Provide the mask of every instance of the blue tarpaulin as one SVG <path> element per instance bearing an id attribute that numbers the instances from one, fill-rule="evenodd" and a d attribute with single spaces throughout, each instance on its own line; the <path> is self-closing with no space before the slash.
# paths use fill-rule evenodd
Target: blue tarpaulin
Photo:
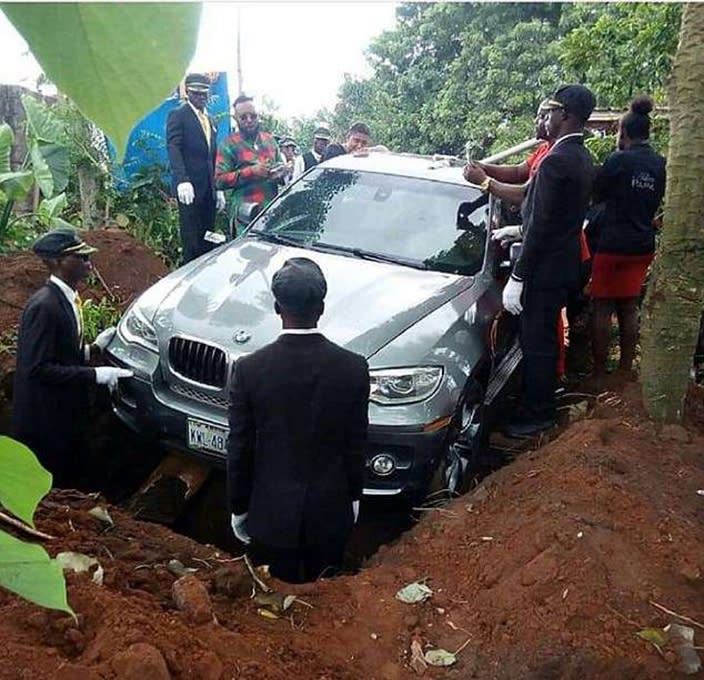
<path id="1" fill-rule="evenodd" d="M 166 123 L 169 112 L 182 104 L 185 100 L 179 96 L 184 92 L 176 91 L 157 108 L 146 116 L 135 126 L 130 134 L 123 162 L 117 173 L 116 181 L 120 190 L 128 188 L 135 175 L 145 166 L 157 164 L 168 169 L 168 158 L 166 146 Z M 217 140 L 218 146 L 229 134 L 231 129 L 230 120 L 230 108 L 226 72 L 209 74 L 212 80 L 210 97 L 207 107 L 207 111 L 215 121 L 217 128 Z"/>

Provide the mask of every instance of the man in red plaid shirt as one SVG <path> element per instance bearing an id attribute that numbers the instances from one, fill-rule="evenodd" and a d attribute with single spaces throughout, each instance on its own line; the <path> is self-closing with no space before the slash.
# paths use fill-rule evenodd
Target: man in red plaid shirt
<path id="1" fill-rule="evenodd" d="M 240 204 L 244 202 L 259 203 L 263 208 L 276 196 L 280 179 L 281 166 L 283 162 L 273 135 L 260 129 L 259 120 L 252 98 L 241 94 L 233 104 L 234 114 L 239 130 L 231 134 L 221 145 L 217 152 L 215 175 L 215 182 L 217 190 L 228 190 L 230 194 L 230 216 L 236 216 Z"/>

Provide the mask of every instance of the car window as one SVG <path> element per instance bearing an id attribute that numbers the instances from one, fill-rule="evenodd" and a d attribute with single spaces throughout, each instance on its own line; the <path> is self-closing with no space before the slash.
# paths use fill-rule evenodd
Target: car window
<path id="1" fill-rule="evenodd" d="M 315 169 L 292 186 L 287 193 L 275 201 L 253 225 L 255 229 L 276 234 L 312 247 L 317 243 L 367 251 L 425 264 L 428 269 L 472 276 L 481 269 L 484 257 L 488 219 L 487 201 L 476 189 L 444 182 L 377 173 L 337 169 Z"/>

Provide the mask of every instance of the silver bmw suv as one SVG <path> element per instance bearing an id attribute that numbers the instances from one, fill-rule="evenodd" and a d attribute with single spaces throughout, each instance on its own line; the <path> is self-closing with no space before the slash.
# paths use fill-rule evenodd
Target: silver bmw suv
<path id="1" fill-rule="evenodd" d="M 366 157 L 340 156 L 311 169 L 251 221 L 241 236 L 177 270 L 148 289 L 123 316 L 109 351 L 112 363 L 132 369 L 135 377 L 122 381 L 114 397 L 114 411 L 130 427 L 188 453 L 223 465 L 226 459 L 228 388 L 234 361 L 274 340 L 281 329 L 270 290 L 272 276 L 288 258 L 303 255 L 317 261 L 327 278 L 328 292 L 319 329 L 331 340 L 367 358 L 370 368 L 369 438 L 365 495 L 420 494 L 432 484 L 457 492 L 466 469 L 482 444 L 492 406 L 520 362 L 520 350 L 499 322 L 502 281 L 506 274 L 501 254 L 488 236 L 499 223 L 500 205 L 463 180 L 461 168 L 433 157 L 373 152 Z"/>

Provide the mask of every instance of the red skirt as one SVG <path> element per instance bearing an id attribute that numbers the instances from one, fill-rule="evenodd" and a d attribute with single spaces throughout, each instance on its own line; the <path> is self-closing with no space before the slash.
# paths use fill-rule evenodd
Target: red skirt
<path id="1" fill-rule="evenodd" d="M 609 299 L 639 297 L 647 270 L 654 257 L 653 254 L 639 255 L 626 255 L 602 253 L 595 253 L 592 263 L 591 288 L 591 297 Z"/>

